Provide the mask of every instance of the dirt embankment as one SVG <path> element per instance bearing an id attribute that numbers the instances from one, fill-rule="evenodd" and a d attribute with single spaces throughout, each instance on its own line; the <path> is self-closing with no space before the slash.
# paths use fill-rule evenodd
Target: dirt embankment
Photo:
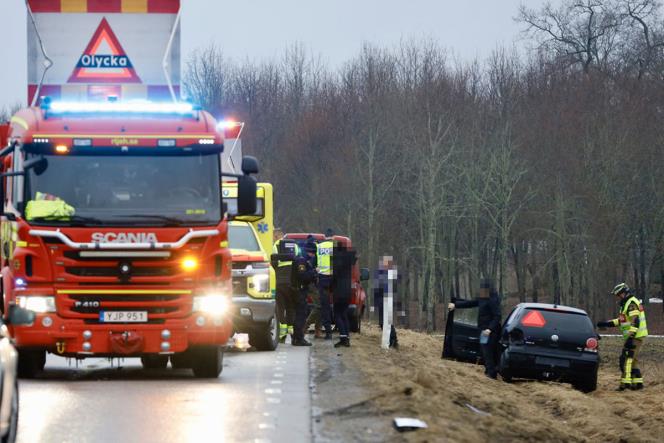
<path id="1" fill-rule="evenodd" d="M 602 362 L 598 391 L 585 395 L 565 384 L 519 381 L 510 384 L 485 378 L 481 366 L 440 359 L 442 338 L 404 330 L 399 331 L 400 350 L 380 350 L 378 328 L 367 325 L 360 336 L 353 336 L 352 348 L 340 351 L 319 342 L 314 350 L 314 403 L 318 408 L 314 411 L 315 427 L 319 440 L 394 441 L 510 442 L 515 441 L 659 442 L 664 440 L 664 339 L 651 339 L 645 344 L 641 358 L 646 387 L 643 391 L 615 392 L 620 376 L 617 367 L 620 339 L 609 338 L 601 341 Z M 428 429 L 400 434 L 391 427 L 391 419 L 400 416 L 415 417 L 426 421 Z"/>

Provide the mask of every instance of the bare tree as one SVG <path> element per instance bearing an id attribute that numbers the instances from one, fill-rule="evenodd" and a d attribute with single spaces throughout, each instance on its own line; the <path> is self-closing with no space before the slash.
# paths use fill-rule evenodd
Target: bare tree
<path id="1" fill-rule="evenodd" d="M 593 64 L 606 63 L 612 52 L 620 20 L 611 5 L 610 0 L 565 0 L 560 7 L 554 8 L 549 1 L 539 11 L 529 8 L 522 4 L 517 17 L 517 21 L 524 23 L 526 27 L 526 33 L 534 38 L 539 44 L 540 50 L 553 53 L 558 57 L 565 59 L 572 65 L 580 65 L 584 72 L 588 72 Z"/>

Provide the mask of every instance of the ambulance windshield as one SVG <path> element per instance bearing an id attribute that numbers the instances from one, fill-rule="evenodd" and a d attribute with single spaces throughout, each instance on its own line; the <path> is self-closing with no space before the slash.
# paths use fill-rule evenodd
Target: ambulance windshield
<path id="1" fill-rule="evenodd" d="M 180 153 L 170 155 L 44 155 L 48 166 L 28 169 L 25 179 L 25 218 L 32 223 L 48 225 L 107 225 L 144 226 L 217 225 L 221 218 L 221 179 L 217 154 L 200 152 Z M 36 156 L 32 154 L 26 158 L 26 163 Z"/>

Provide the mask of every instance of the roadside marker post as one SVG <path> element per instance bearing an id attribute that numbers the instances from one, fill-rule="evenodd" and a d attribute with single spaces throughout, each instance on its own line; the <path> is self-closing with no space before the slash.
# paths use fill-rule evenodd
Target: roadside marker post
<path id="1" fill-rule="evenodd" d="M 388 279 L 387 294 L 383 294 L 383 326 L 381 344 L 381 349 L 389 349 L 390 335 L 393 323 L 393 302 L 394 298 L 393 293 L 394 283 L 397 278 L 397 269 L 388 269 Z"/>

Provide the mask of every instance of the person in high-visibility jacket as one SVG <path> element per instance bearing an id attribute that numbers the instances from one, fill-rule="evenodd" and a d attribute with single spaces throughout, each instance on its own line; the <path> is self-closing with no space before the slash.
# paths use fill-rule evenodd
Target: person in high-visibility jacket
<path id="1" fill-rule="evenodd" d="M 333 231 L 328 228 L 326 232 L 326 238 L 321 242 L 317 244 L 317 250 L 316 255 L 317 259 L 318 285 L 320 305 L 320 309 L 322 324 L 325 330 L 325 340 L 332 340 L 332 304 L 331 296 L 332 274 L 332 261 L 334 245 L 333 236 Z"/>
<path id="2" fill-rule="evenodd" d="M 280 260 L 276 262 L 276 302 L 277 318 L 279 322 L 279 337 L 281 342 L 284 342 L 289 334 L 293 336 L 293 328 L 295 315 L 297 295 L 293 280 L 292 269 L 292 260 Z M 274 230 L 274 237 L 273 254 L 288 254 L 295 257 L 301 254 L 298 245 L 294 241 L 283 238 L 284 234 L 279 228 Z"/>
<path id="3" fill-rule="evenodd" d="M 610 292 L 615 296 L 620 298 L 620 312 L 618 318 L 607 321 L 602 321 L 597 323 L 597 327 L 620 327 L 625 342 L 620 357 L 620 366 L 622 373 L 621 381 L 618 390 L 622 391 L 629 388 L 636 390 L 644 388 L 643 377 L 638 364 L 638 354 L 648 333 L 645 314 L 643 306 L 641 302 L 632 292 L 626 283 L 620 283 Z"/>

